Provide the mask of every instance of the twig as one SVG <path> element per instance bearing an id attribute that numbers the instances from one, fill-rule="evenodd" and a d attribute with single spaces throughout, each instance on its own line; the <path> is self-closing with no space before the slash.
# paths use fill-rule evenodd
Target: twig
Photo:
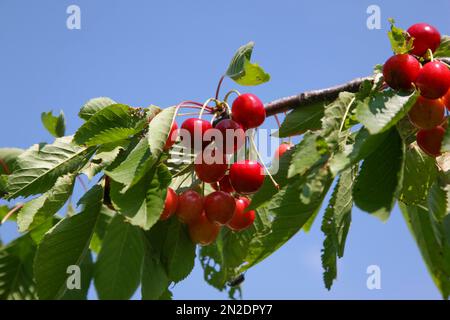
<path id="1" fill-rule="evenodd" d="M 5 174 L 9 175 L 10 173 L 9 167 L 8 166 L 6 162 L 2 159 L 0 159 L 0 164 L 3 169 L 5 173 Z"/>
<path id="2" fill-rule="evenodd" d="M 5 223 L 14 213 L 21 209 L 24 205 L 25 204 L 19 204 L 17 205 L 5 215 L 0 224 L 1 225 Z"/>

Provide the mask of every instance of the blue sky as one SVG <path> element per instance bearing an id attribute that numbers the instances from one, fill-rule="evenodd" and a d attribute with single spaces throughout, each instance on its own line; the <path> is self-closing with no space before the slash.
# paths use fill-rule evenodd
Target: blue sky
<path id="1" fill-rule="evenodd" d="M 91 97 L 104 96 L 135 106 L 157 105 L 168 106 L 187 99 L 203 101 L 213 95 L 218 80 L 236 49 L 251 40 L 256 42 L 254 57 L 273 77 L 269 83 L 253 88 L 236 88 L 255 93 L 265 101 L 311 89 L 321 88 L 369 74 L 375 64 L 384 62 L 391 54 L 387 35 L 388 17 L 394 17 L 399 25 L 405 28 L 416 22 L 430 22 L 445 34 L 449 33 L 448 15 L 450 4 L 449 0 L 435 1 L 429 6 L 422 1 L 282 1 L 217 1 L 71 0 L 50 1 L 0 0 L 0 99 L 2 115 L 0 125 L 0 147 L 16 146 L 26 148 L 34 143 L 52 140 L 40 124 L 41 111 L 62 109 L 66 113 L 68 133 L 73 133 L 82 122 L 76 117 L 80 106 Z M 244 298 L 253 299 L 433 299 L 440 298 L 399 211 L 395 209 L 388 223 L 383 223 L 363 212 L 353 209 L 353 221 L 348 238 L 345 256 L 340 262 L 338 279 L 330 293 L 323 286 L 320 262 L 320 251 L 323 239 L 318 220 L 309 234 L 300 233 L 277 252 L 247 273 L 243 288 Z M 201 268 L 197 265 L 189 278 L 172 289 L 176 299 L 207 299 L 226 298 L 226 294 L 217 291 L 203 282 Z M 381 8 L 382 30 L 369 30 L 366 26 L 366 9 L 373 3 Z M 81 9 L 81 30 L 67 30 L 66 25 L 66 7 L 76 3 Z M 368 290 L 366 286 L 366 267 L 377 264 L 381 269 L 381 290 Z M 16 236 L 14 225 L 8 223 L 0 228 L 3 241 Z M 269 118 L 263 126 L 275 129 L 275 121 Z M 224 90 L 237 87 L 226 80 Z"/>

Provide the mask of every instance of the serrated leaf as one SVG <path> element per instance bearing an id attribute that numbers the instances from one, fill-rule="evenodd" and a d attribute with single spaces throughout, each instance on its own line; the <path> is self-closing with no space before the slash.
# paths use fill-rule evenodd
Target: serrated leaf
<path id="1" fill-rule="evenodd" d="M 94 149 L 90 148 L 81 147 L 71 143 L 71 137 L 57 138 L 53 144 L 37 144 L 33 146 L 18 157 L 16 165 L 16 170 L 9 176 L 8 185 L 9 198 L 12 199 L 21 196 L 25 197 L 46 192 L 53 186 L 59 177 L 68 173 L 75 172 L 84 166 L 89 159 Z"/>
<path id="2" fill-rule="evenodd" d="M 164 109 L 153 118 L 149 125 L 148 130 L 148 142 L 152 156 L 156 158 L 160 156 L 162 152 L 170 132 L 172 125 L 175 120 L 176 111 L 176 107 L 170 107 Z"/>
<path id="3" fill-rule="evenodd" d="M 3 174 L 8 175 L 12 173 L 14 171 L 17 159 L 24 151 L 23 149 L 15 148 L 0 148 L 0 174 L 3 175 Z"/>
<path id="4" fill-rule="evenodd" d="M 98 149 L 96 153 L 88 164 L 82 169 L 82 173 L 84 173 L 88 178 L 90 180 L 104 169 L 111 165 L 116 159 L 123 150 L 129 145 L 129 141 L 117 141 L 115 142 L 101 145 Z"/>
<path id="5" fill-rule="evenodd" d="M 352 191 L 355 175 L 355 170 L 351 168 L 344 171 L 339 178 L 332 195 L 327 208 L 324 213 L 321 230 L 325 235 L 325 239 L 323 243 L 322 256 L 321 256 L 324 273 L 323 275 L 325 286 L 329 291 L 337 275 L 337 258 L 341 258 L 344 254 L 345 242 L 351 222 L 351 213 L 353 201 L 352 196 Z"/>
<path id="6" fill-rule="evenodd" d="M 51 135 L 58 138 L 59 137 L 63 137 L 65 134 L 65 125 L 66 127 L 64 114 L 61 110 L 59 116 L 54 116 L 52 111 L 48 111 L 50 112 L 43 112 L 41 115 L 41 120 L 44 126 Z"/>
<path id="7" fill-rule="evenodd" d="M 434 57 L 437 58 L 439 58 L 450 57 L 450 36 L 446 35 L 444 35 L 441 37 L 441 41 L 440 45 L 434 53 Z"/>
<path id="8" fill-rule="evenodd" d="M 270 75 L 265 72 L 259 65 L 250 62 L 252 53 L 253 52 L 254 42 L 249 42 L 249 43 L 240 47 L 235 54 L 231 61 L 226 73 L 226 75 L 232 79 L 236 82 L 241 85 L 248 86 L 252 86 L 261 84 L 266 82 L 270 80 Z"/>
<path id="9" fill-rule="evenodd" d="M 94 269 L 94 264 L 92 259 L 92 255 L 89 251 L 84 257 L 82 261 L 79 266 L 80 266 L 80 289 L 76 288 L 68 289 L 61 298 L 61 300 L 86 300 L 91 283 Z"/>
<path id="10" fill-rule="evenodd" d="M 317 102 L 300 107 L 295 109 L 289 113 L 287 115 L 280 127 L 280 128 L 277 134 L 280 138 L 301 134 L 308 130 L 319 130 L 322 126 L 321 120 L 324 114 L 325 104 L 327 103 L 321 102 Z"/>
<path id="11" fill-rule="evenodd" d="M 104 205 L 103 205 L 101 209 L 98 221 L 95 227 L 94 234 L 91 241 L 90 246 L 91 251 L 98 255 L 101 249 L 103 240 L 105 236 L 108 227 L 112 219 L 117 213 Z"/>
<path id="12" fill-rule="evenodd" d="M 144 250 L 145 248 L 144 260 L 141 283 L 141 295 L 143 300 L 154 300 L 158 299 L 165 293 L 168 288 L 170 281 L 163 265 L 160 260 L 160 253 L 157 249 L 156 251 L 149 242 L 147 237 L 144 236 Z"/>
<path id="13" fill-rule="evenodd" d="M 126 216 L 131 224 L 138 226 L 146 230 L 150 229 L 159 219 L 164 206 L 167 189 L 171 180 L 170 171 L 162 164 L 157 167 L 155 167 L 149 172 L 136 184 L 122 193 L 122 185 L 114 181 L 111 182 L 111 198 L 114 205 L 120 213 Z"/>
<path id="14" fill-rule="evenodd" d="M 428 210 L 433 216 L 436 221 L 442 222 L 446 216 L 450 214 L 450 185 L 446 184 L 445 180 L 442 176 L 438 176 L 438 177 L 431 186 L 429 191 L 427 200 Z"/>
<path id="15" fill-rule="evenodd" d="M 423 153 L 416 143 L 415 143 L 408 146 L 406 150 L 402 190 L 398 199 L 408 205 L 413 205 L 426 204 L 429 189 L 436 178 L 437 172 L 437 167 L 434 159 Z"/>
<path id="16" fill-rule="evenodd" d="M 41 196 L 26 203 L 18 213 L 17 222 L 20 232 L 24 232 L 37 226 L 43 223 L 55 214 L 62 208 L 72 194 L 75 180 L 75 174 L 69 174 L 58 178 L 54 187 Z"/>
<path id="17" fill-rule="evenodd" d="M 369 156 L 365 160 L 362 165 L 354 186 L 353 191 L 354 202 L 360 209 L 376 216 L 383 221 L 387 219 L 394 205 L 398 191 L 401 186 L 402 181 L 404 154 L 404 147 L 401 139 L 395 128 L 391 130 L 389 135 L 379 147 Z"/>
<path id="18" fill-rule="evenodd" d="M 35 285 L 33 278 L 33 261 L 36 250 L 36 246 L 29 234 L 25 234 L 0 249 L 0 300 L 29 300 L 37 298 L 36 294 Z"/>
<path id="19" fill-rule="evenodd" d="M 141 231 L 137 227 L 125 222 L 124 217 L 120 215 L 116 215 L 111 222 L 108 228 L 95 266 L 94 277 L 94 282 L 96 290 L 100 299 L 105 300 L 125 300 L 131 298 L 138 287 L 141 276 L 141 269 L 144 255 Z"/>
<path id="20" fill-rule="evenodd" d="M 111 105 L 115 104 L 117 103 L 113 100 L 109 98 L 105 97 L 97 97 L 99 98 L 94 98 L 88 101 L 81 109 L 79 113 L 79 117 L 87 121 L 88 120 L 96 113 L 101 110 Z"/>
<path id="21" fill-rule="evenodd" d="M 389 90 L 377 93 L 363 101 L 358 103 L 356 111 L 356 117 L 368 130 L 371 134 L 375 134 L 383 132 L 389 129 L 405 116 L 414 104 L 419 95 L 419 91 L 414 91 L 413 93 L 409 94 L 397 92 L 397 93 L 392 90 Z"/>
<path id="22" fill-rule="evenodd" d="M 79 214 L 69 217 L 63 219 L 46 234 L 40 244 L 34 262 L 34 274 L 36 281 L 38 294 L 40 299 L 61 299 L 67 293 L 67 281 L 69 276 L 66 269 L 70 266 L 80 266 L 88 253 L 89 255 L 89 245 L 92 238 L 102 205 L 103 189 L 100 185 L 96 185 L 83 197 L 82 202 L 84 206 L 83 211 Z"/>
<path id="23" fill-rule="evenodd" d="M 395 26 L 394 23 L 395 23 L 393 19 L 390 19 L 389 21 L 391 25 L 391 29 L 388 33 L 388 36 L 391 44 L 392 50 L 395 54 L 404 54 L 410 52 L 413 47 L 413 38 L 410 37 L 405 30 L 402 29 Z"/>
<path id="24" fill-rule="evenodd" d="M 76 132 L 73 141 L 80 145 L 94 146 L 95 145 L 109 143 L 126 139 L 139 132 L 143 129 L 145 122 L 137 115 L 133 113 L 137 112 L 132 108 L 128 106 L 120 104 L 114 104 L 100 110 L 87 120 Z"/>

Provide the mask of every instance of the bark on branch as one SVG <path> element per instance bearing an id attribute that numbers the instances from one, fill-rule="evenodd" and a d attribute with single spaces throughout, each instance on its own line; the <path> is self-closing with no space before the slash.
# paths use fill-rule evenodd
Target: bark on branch
<path id="1" fill-rule="evenodd" d="M 351 92 L 357 92 L 359 89 L 363 81 L 368 80 L 372 80 L 372 77 L 357 78 L 346 83 L 323 89 L 304 92 L 299 94 L 278 99 L 265 104 L 265 107 L 267 116 L 273 116 L 273 115 L 301 107 L 312 103 L 319 102 L 333 101 L 338 97 L 339 93 L 344 91 Z M 450 58 L 441 58 L 438 59 L 450 66 Z"/>

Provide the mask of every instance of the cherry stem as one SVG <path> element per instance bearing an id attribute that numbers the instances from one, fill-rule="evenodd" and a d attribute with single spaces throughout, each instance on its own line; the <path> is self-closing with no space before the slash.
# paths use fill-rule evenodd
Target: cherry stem
<path id="1" fill-rule="evenodd" d="M 198 116 L 199 114 L 199 112 L 190 112 L 188 113 L 180 113 L 176 115 L 179 116 L 191 116 L 195 115 Z"/>
<path id="2" fill-rule="evenodd" d="M 281 126 L 281 124 L 277 114 L 274 115 L 278 128 L 279 130 Z"/>
<path id="3" fill-rule="evenodd" d="M 0 164 L 2 167 L 5 173 L 5 174 L 9 175 L 11 173 L 7 164 L 3 159 L 0 159 Z"/>
<path id="4" fill-rule="evenodd" d="M 226 75 L 222 75 L 218 83 L 217 89 L 216 90 L 215 99 L 219 99 L 219 95 L 222 83 L 223 83 L 225 76 Z"/>
<path id="5" fill-rule="evenodd" d="M 199 115 L 199 119 L 201 119 L 203 115 L 205 109 L 206 109 L 211 112 L 213 110 L 210 106 L 209 108 L 208 105 L 211 101 L 213 101 L 217 104 L 215 105 L 221 104 L 219 103 L 221 102 L 214 98 L 209 98 L 211 99 L 206 100 L 204 104 L 203 104 Z"/>
<path id="6" fill-rule="evenodd" d="M 281 189 L 279 185 L 273 177 L 272 175 L 266 166 L 262 158 L 257 149 L 256 145 L 252 136 L 248 138 L 250 139 L 250 141 L 257 156 L 264 169 L 274 185 L 274 186 L 277 190 Z"/>
<path id="7" fill-rule="evenodd" d="M 14 213 L 21 209 L 24 205 L 25 204 L 19 204 L 17 205 L 13 208 L 13 209 L 8 212 L 2 220 L 0 224 L 4 224 Z"/>
<path id="8" fill-rule="evenodd" d="M 239 96 L 242 94 L 237 90 L 234 89 L 230 91 L 224 96 L 224 102 L 227 102 L 230 95 L 234 93 L 238 96 Z"/>

